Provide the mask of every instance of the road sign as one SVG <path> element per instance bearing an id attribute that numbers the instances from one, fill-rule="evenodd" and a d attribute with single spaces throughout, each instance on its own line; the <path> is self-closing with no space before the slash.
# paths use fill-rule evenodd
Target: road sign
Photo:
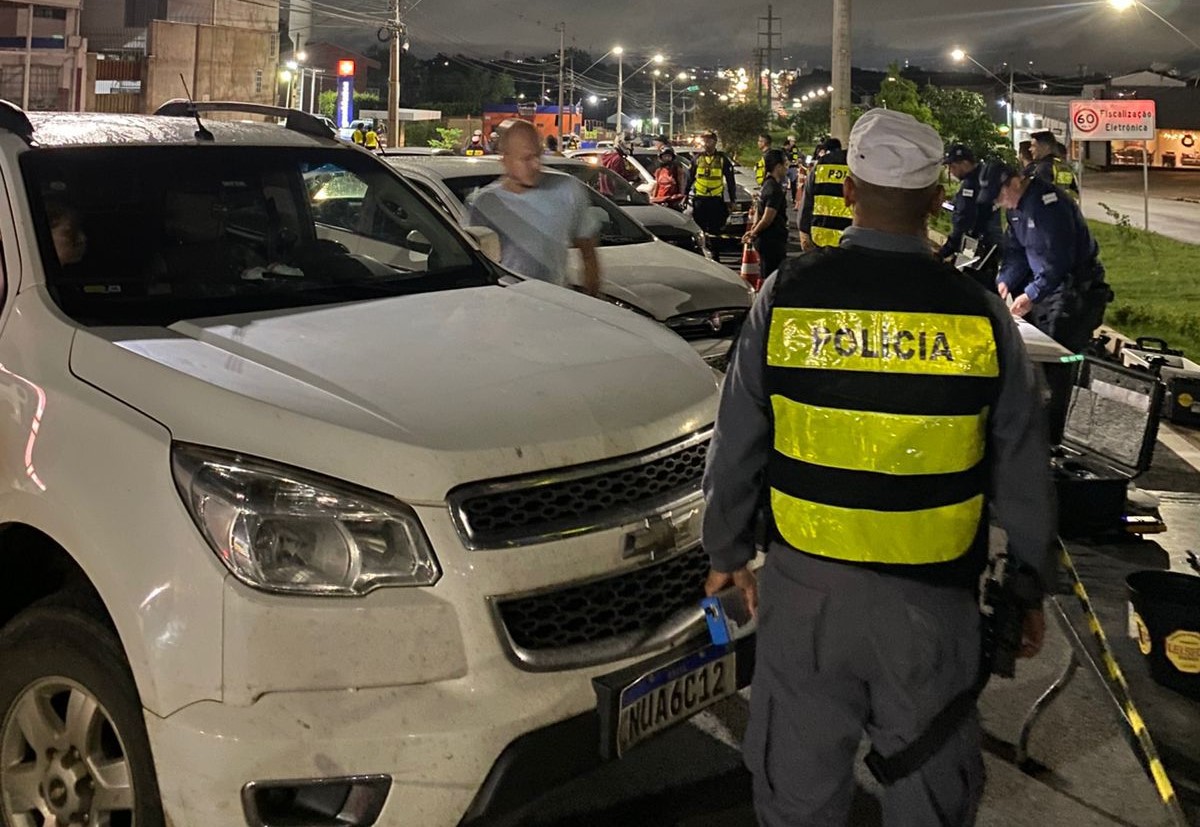
<path id="1" fill-rule="evenodd" d="M 1078 141 L 1109 141 L 1114 140 L 1153 141 L 1156 136 L 1156 105 L 1154 100 L 1077 100 L 1070 103 L 1071 139 Z"/>

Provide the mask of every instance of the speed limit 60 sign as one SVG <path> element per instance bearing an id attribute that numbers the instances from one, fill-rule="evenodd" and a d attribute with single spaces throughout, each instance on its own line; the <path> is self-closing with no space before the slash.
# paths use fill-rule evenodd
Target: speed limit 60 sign
<path id="1" fill-rule="evenodd" d="M 1070 103 L 1071 138 L 1077 141 L 1154 140 L 1156 128 L 1156 105 L 1154 100 L 1077 100 Z"/>

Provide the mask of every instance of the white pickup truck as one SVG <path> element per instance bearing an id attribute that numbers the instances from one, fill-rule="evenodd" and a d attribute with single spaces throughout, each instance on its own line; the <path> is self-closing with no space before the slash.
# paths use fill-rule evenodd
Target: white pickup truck
<path id="1" fill-rule="evenodd" d="M 337 141 L 323 124 L 303 114 L 247 105 L 171 102 L 155 116 L 30 114 L 0 103 L 0 264 L 0 399 L 0 823 L 12 825 L 454 825 L 506 812 L 567 775 L 622 752 L 746 683 L 747 658 L 709 646 L 697 602 L 707 563 L 697 541 L 703 506 L 699 486 L 718 394 L 715 376 L 684 339 L 636 313 L 503 271 L 479 249 L 496 240 L 476 228 L 459 229 L 379 157 Z M 358 198 L 322 204 L 311 181 L 353 177 Z M 222 108 L 286 123 L 215 120 Z"/>

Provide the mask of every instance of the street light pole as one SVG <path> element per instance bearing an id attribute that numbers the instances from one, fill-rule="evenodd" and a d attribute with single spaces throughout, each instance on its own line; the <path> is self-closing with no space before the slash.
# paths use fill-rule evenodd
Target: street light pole
<path id="1" fill-rule="evenodd" d="M 657 124 L 657 78 L 661 71 L 657 69 L 652 74 L 652 101 L 651 124 Z"/>
<path id="2" fill-rule="evenodd" d="M 1009 133 L 1015 149 L 1017 148 L 1017 144 L 1015 132 L 1015 118 L 1014 114 L 1015 104 L 1014 97 L 1015 85 L 1014 81 L 1015 73 L 1014 66 L 1010 64 L 1009 77 L 1007 82 L 1008 92 L 1008 117 Z M 951 57 L 957 62 L 968 60 L 998 82 L 1004 84 L 1004 80 L 961 48 L 957 47 L 951 51 Z"/>
<path id="3" fill-rule="evenodd" d="M 618 57 L 618 89 L 617 98 L 616 131 L 618 142 L 623 132 L 623 85 L 624 81 L 623 62 L 623 48 L 619 46 L 612 50 Z"/>
<path id="4" fill-rule="evenodd" d="M 557 25 L 560 36 L 558 89 L 558 104 L 557 121 L 558 127 L 557 131 L 558 149 L 561 153 L 563 140 L 564 126 L 563 120 L 564 96 L 565 43 L 565 21 Z"/>

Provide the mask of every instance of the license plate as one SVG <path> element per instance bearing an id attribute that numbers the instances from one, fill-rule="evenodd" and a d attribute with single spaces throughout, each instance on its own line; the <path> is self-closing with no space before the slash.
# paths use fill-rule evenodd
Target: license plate
<path id="1" fill-rule="evenodd" d="M 644 675 L 621 692 L 617 727 L 616 744 L 618 756 L 642 741 L 683 720 L 737 691 L 736 655 L 732 649 L 710 646 L 675 663 Z"/>

